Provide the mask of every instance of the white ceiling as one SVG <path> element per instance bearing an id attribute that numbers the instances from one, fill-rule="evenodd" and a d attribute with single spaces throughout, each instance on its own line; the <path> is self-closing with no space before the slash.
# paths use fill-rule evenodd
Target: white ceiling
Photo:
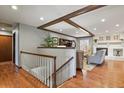
<path id="1" fill-rule="evenodd" d="M 93 11 L 79 16 L 72 18 L 71 20 L 75 22 L 81 26 L 82 26 L 87 29 L 91 32 L 95 34 L 105 34 L 107 29 L 108 31 L 108 33 L 115 33 L 124 32 L 124 23 L 123 19 L 124 15 L 124 6 L 114 5 L 110 5 L 112 6 L 106 6 L 104 7 Z M 101 22 L 101 19 L 105 19 L 106 20 L 105 22 Z M 114 26 L 117 24 L 121 25 L 118 27 Z M 96 28 L 96 30 L 93 29 Z"/>
<path id="2" fill-rule="evenodd" d="M 37 27 L 55 19 L 70 13 L 86 6 L 82 5 L 78 5 L 74 6 L 70 5 L 56 5 L 58 6 L 52 5 L 42 5 L 38 6 L 28 5 L 18 6 L 18 10 L 15 10 L 11 9 L 11 6 L 5 6 L 1 5 L 0 8 L 0 22 L 4 22 L 12 24 L 17 23 L 21 23 L 31 25 Z M 124 11 L 124 6 L 118 6 L 114 5 L 116 6 L 107 6 L 96 10 L 79 16 L 70 19 L 75 22 L 81 26 L 87 29 L 93 33 L 96 34 L 102 33 L 102 34 L 107 32 L 104 31 L 108 30 L 110 34 L 111 33 L 123 32 L 124 27 L 124 23 L 123 19 L 124 15 L 123 9 Z M 73 32 L 78 30 L 74 31 L 76 30 L 70 31 L 73 29 L 72 28 L 70 28 L 69 33 L 70 35 L 74 34 Z M 106 20 L 105 22 L 101 22 L 101 18 L 102 19 L 105 18 Z M 44 17 L 44 21 L 42 21 L 41 22 L 40 17 Z M 117 24 L 121 25 L 119 27 L 115 27 L 116 23 Z M 62 30 L 67 28 L 61 25 Z M 92 29 L 96 28 L 96 31 Z M 65 33 L 67 32 L 62 32 Z M 78 34 L 80 34 L 79 32 Z"/>
<path id="3" fill-rule="evenodd" d="M 63 21 L 63 22 L 58 23 L 47 27 L 45 28 L 47 29 L 61 33 L 62 33 L 73 36 L 78 37 L 89 36 L 89 33 L 85 31 L 82 29 L 81 30 Z"/>
<path id="4" fill-rule="evenodd" d="M 74 6 L 68 5 L 56 5 L 58 6 L 54 5 L 22 5 L 18 6 L 18 10 L 15 10 L 11 9 L 11 6 L 2 6 L 1 4 L 0 9 L 0 20 L 6 21 L 10 23 L 17 23 L 17 22 L 30 25 L 38 27 L 39 26 L 43 24 L 53 20 L 60 17 L 72 12 L 84 7 L 86 6 L 81 6 L 75 5 L 77 6 L 72 5 Z M 42 21 L 41 22 L 40 17 L 44 17 L 44 21 Z"/>

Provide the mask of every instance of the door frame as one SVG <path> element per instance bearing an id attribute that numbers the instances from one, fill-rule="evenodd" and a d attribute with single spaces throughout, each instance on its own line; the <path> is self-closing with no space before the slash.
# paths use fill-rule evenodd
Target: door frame
<path id="1" fill-rule="evenodd" d="M 16 47 L 16 44 L 15 46 L 16 42 L 16 32 L 15 32 L 11 35 L 13 36 L 12 39 L 12 60 L 15 65 L 16 58 L 15 60 L 15 55 L 16 49 L 15 51 Z"/>

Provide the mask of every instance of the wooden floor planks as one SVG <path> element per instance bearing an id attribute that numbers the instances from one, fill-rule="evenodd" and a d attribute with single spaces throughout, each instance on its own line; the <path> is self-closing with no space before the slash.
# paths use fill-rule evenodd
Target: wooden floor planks
<path id="1" fill-rule="evenodd" d="M 116 87 L 123 88 L 124 86 L 124 62 L 114 61 L 108 60 L 103 64 L 98 66 L 91 71 L 84 74 L 82 74 L 82 72 L 78 70 L 76 78 L 73 78 L 67 81 L 63 84 L 62 83 L 61 88 L 107 88 L 107 87 L 111 88 Z M 18 68 L 10 62 L 8 62 L 4 64 L 0 64 L 0 88 L 46 88 L 46 86 L 44 85 L 35 78 L 33 77 L 29 74 L 23 70 Z"/>

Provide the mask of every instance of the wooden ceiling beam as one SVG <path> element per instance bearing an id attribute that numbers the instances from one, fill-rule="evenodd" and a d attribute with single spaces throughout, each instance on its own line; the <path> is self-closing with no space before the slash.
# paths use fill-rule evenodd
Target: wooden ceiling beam
<path id="1" fill-rule="evenodd" d="M 76 11 L 66 15 L 54 20 L 47 23 L 43 25 L 38 27 L 38 29 L 41 29 L 55 24 L 60 22 L 71 18 L 79 15 L 84 14 L 91 11 L 104 7 L 106 5 L 91 5 L 87 6 Z"/>
<path id="2" fill-rule="evenodd" d="M 66 20 L 64 21 L 75 27 L 79 29 L 80 31 L 81 29 L 87 33 L 88 33 L 92 36 L 93 36 L 95 35 L 83 27 L 79 25 L 71 20 L 67 19 L 69 20 Z"/>
<path id="3" fill-rule="evenodd" d="M 77 37 L 76 39 L 88 38 L 94 37 L 92 36 L 83 36 L 81 37 Z"/>

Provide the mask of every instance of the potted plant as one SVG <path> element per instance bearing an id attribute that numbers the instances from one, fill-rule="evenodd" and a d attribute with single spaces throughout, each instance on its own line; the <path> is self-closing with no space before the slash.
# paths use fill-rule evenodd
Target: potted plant
<path id="1" fill-rule="evenodd" d="M 98 40 L 96 39 L 94 39 L 94 41 L 96 44 Z"/>
<path id="2" fill-rule="evenodd" d="M 41 44 L 42 46 L 47 47 L 53 47 L 53 40 L 51 36 L 49 35 L 48 37 L 44 39 L 45 43 L 46 44 Z"/>

